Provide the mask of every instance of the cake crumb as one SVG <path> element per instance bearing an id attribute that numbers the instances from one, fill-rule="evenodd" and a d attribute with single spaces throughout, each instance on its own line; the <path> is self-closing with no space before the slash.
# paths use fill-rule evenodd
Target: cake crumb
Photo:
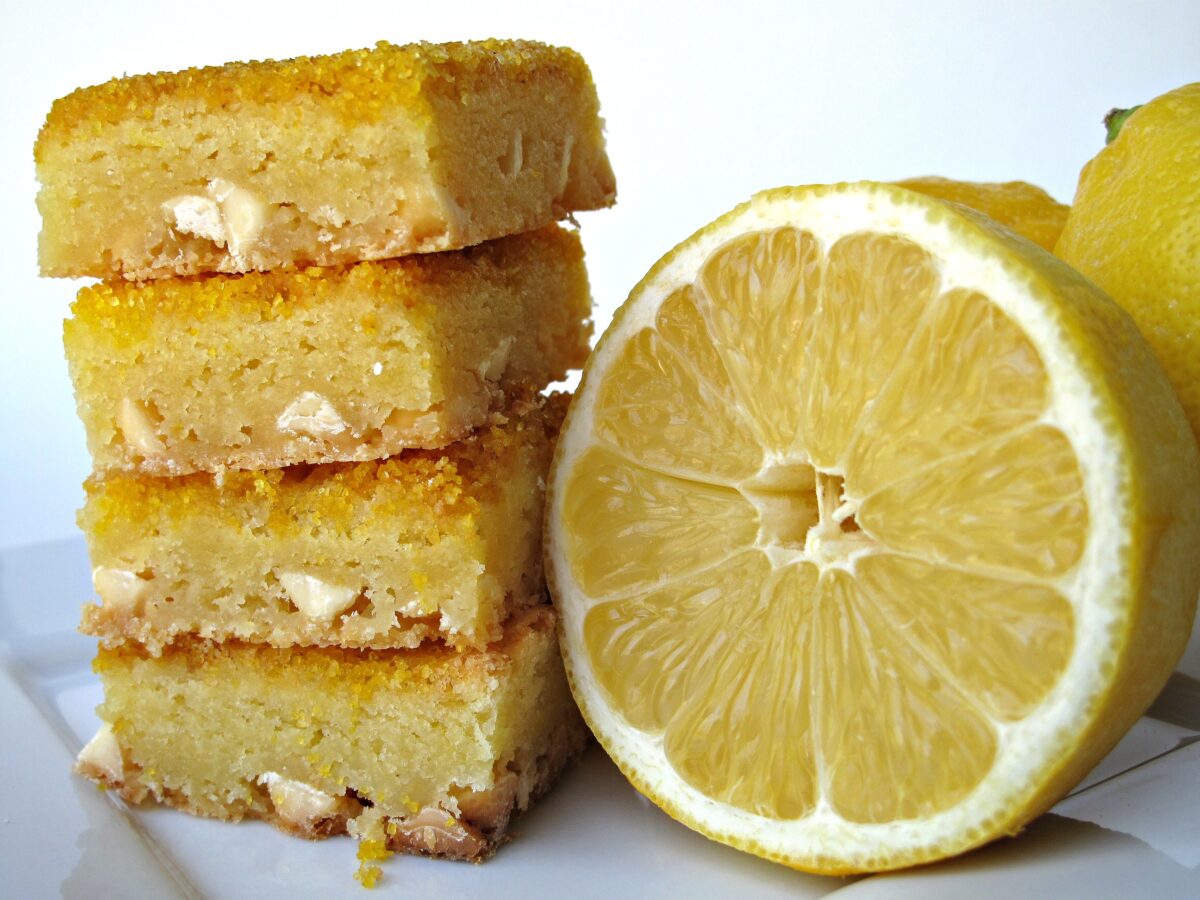
<path id="1" fill-rule="evenodd" d="M 388 838 L 386 830 L 387 818 L 376 810 L 370 809 L 350 822 L 349 832 L 359 840 L 357 855 L 359 866 L 353 877 L 365 888 L 371 889 L 375 887 L 382 875 L 382 868 L 376 864 L 387 859 L 394 854 L 388 847 Z"/>
<path id="2" fill-rule="evenodd" d="M 365 889 L 373 889 L 376 885 L 382 873 L 381 867 L 374 865 L 370 865 L 366 863 L 361 863 L 357 871 L 355 872 L 354 877 Z"/>

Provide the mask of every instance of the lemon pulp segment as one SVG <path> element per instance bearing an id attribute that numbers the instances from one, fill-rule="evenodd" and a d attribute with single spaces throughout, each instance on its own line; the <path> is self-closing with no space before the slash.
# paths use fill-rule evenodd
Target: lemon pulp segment
<path id="1" fill-rule="evenodd" d="M 586 653 L 601 689 L 631 727 L 659 736 L 667 760 L 684 781 L 705 795 L 759 816 L 796 820 L 823 806 L 848 822 L 880 823 L 928 816 L 958 804 L 990 770 L 1007 721 L 1021 718 L 1046 697 L 1072 657 L 1075 618 L 1067 584 L 1088 540 L 1089 512 L 1075 450 L 1052 418 L 1046 368 L 1023 331 L 981 292 L 942 284 L 937 263 L 924 248 L 898 235 L 861 230 L 825 245 L 802 227 L 786 226 L 744 232 L 710 252 L 693 281 L 675 290 L 619 350 L 594 395 L 593 444 L 573 461 L 564 490 L 563 525 L 572 577 L 593 601 L 582 622 Z"/>

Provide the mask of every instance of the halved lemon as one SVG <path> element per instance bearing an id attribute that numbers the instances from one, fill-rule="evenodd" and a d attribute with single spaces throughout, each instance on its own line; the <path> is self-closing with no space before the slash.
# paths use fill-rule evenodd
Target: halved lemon
<path id="1" fill-rule="evenodd" d="M 665 256 L 633 291 L 589 360 L 558 445 L 550 482 L 546 552 L 551 590 L 561 613 L 562 647 L 575 696 L 600 742 L 635 785 L 671 815 L 710 837 L 798 868 L 831 873 L 882 870 L 938 859 L 1015 831 L 1061 796 L 1103 756 L 1152 701 L 1184 647 L 1200 589 L 1200 457 L 1162 371 L 1129 319 L 1104 294 L 1049 254 L 969 210 L 890 185 L 863 183 L 766 191 L 698 232 Z"/>

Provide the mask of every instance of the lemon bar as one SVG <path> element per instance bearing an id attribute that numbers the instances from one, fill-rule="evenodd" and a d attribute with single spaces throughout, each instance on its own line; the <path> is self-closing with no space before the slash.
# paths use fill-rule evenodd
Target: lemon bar
<path id="1" fill-rule="evenodd" d="M 394 849 L 464 859 L 483 859 L 503 837 L 512 814 L 528 807 L 586 742 L 586 730 L 571 699 L 557 645 L 553 608 L 541 604 L 510 621 L 500 642 L 480 651 L 459 654 L 441 645 L 414 650 L 354 651 L 341 648 L 270 648 L 252 644 L 191 642 L 152 658 L 133 645 L 100 651 L 93 666 L 103 680 L 102 728 L 80 754 L 76 770 L 117 792 L 130 803 L 154 800 L 195 814 L 223 819 L 262 818 L 293 834 L 313 838 L 350 831 Z"/>
<path id="2" fill-rule="evenodd" d="M 78 407 L 96 472 L 127 471 L 173 475 L 230 468 L 267 469 L 296 464 L 383 458 L 411 446 L 440 447 L 478 427 L 511 395 L 560 379 L 586 357 L 590 332 L 590 299 L 581 246 L 576 233 L 551 226 L 464 250 L 330 268 L 131 283 L 118 281 L 85 287 L 79 293 L 63 334 Z"/>
<path id="3" fill-rule="evenodd" d="M 533 400 L 529 409 L 441 451 L 408 451 L 389 460 L 171 478 L 120 475 L 88 480 L 79 522 L 88 540 L 98 601 L 84 607 L 82 629 L 111 647 L 132 640 L 158 655 L 164 646 L 189 635 L 215 640 L 237 639 L 279 646 L 315 644 L 362 648 L 412 647 L 435 637 L 460 647 L 477 647 L 499 637 L 505 617 L 542 597 L 541 535 L 545 477 L 567 397 L 559 395 L 545 402 Z"/>
<path id="4" fill-rule="evenodd" d="M 575 52 L 531 42 L 491 40 L 473 43 L 390 45 L 326 56 L 248 63 L 122 78 L 78 90 L 54 103 L 35 145 L 42 229 L 39 250 L 43 275 L 144 279 L 212 272 L 237 273 L 311 264 L 324 266 L 462 247 L 537 228 L 578 211 L 610 206 L 615 199 L 615 184 L 604 146 L 598 100 L 588 68 Z"/>

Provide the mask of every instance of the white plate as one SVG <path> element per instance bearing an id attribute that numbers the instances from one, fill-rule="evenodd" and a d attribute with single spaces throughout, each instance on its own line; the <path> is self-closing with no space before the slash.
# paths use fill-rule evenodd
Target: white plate
<path id="1" fill-rule="evenodd" d="M 597 897 L 778 898 L 987 897 L 1200 898 L 1200 742 L 1200 701 L 1184 684 L 1163 707 L 1168 723 L 1146 717 L 1075 793 L 1016 840 L 1004 841 L 953 861 L 899 874 L 856 880 L 818 877 L 789 871 L 708 841 L 672 821 L 637 794 L 595 746 L 542 803 L 517 823 L 515 840 L 482 867 L 397 856 L 387 861 L 379 887 L 371 896 L 577 898 Z M 80 605 L 92 595 L 82 540 L 0 550 L 0 895 L 7 897 L 214 897 L 298 898 L 357 895 L 355 844 L 346 838 L 313 843 L 292 839 L 259 822 L 230 825 L 152 807 L 130 809 L 69 772 L 74 755 L 96 728 L 100 688 L 89 668 L 95 642 L 74 632 Z M 1200 677 L 1200 643 L 1194 641 L 1183 670 Z"/>

